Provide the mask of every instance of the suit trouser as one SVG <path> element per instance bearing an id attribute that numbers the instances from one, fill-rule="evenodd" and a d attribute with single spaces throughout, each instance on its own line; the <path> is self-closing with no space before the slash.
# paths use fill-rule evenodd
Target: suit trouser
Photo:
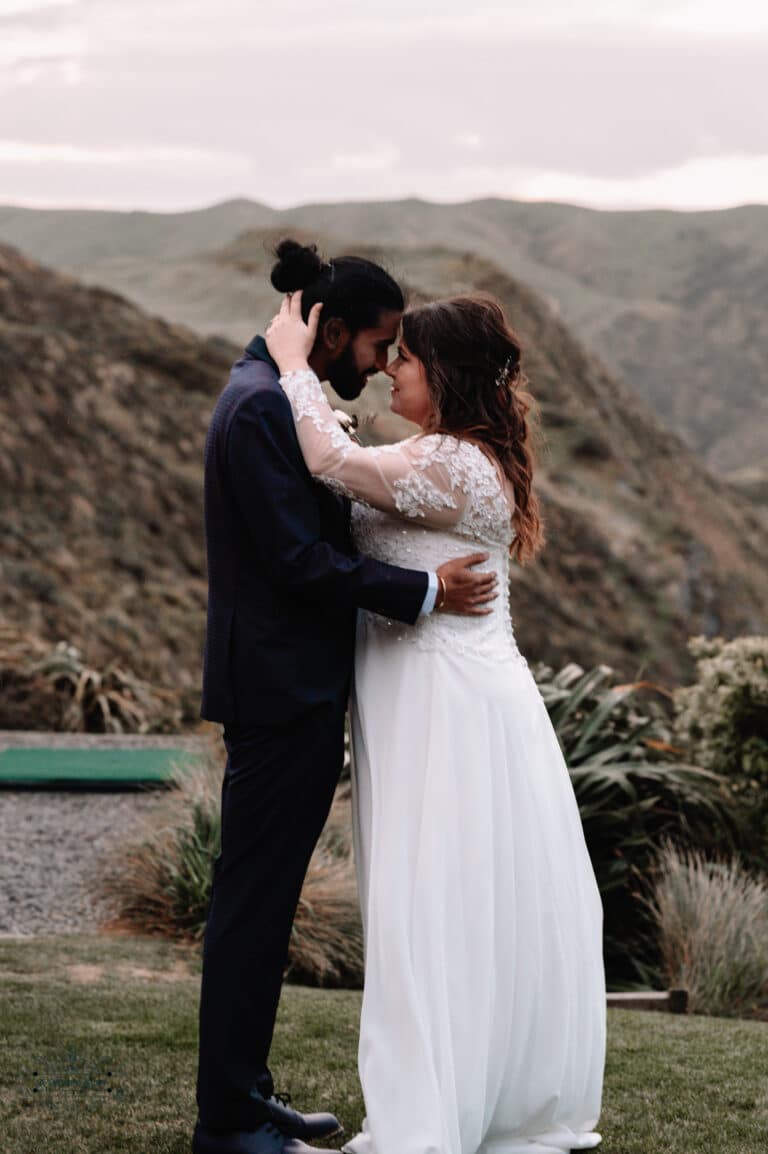
<path id="1" fill-rule="evenodd" d="M 267 1065 L 293 921 L 309 861 L 328 814 L 343 762 L 344 712 L 326 704 L 288 724 L 225 726 L 224 738 L 228 756 L 222 787 L 221 850 L 214 863 L 212 891 L 204 939 L 199 1025 L 197 1101 L 201 1123 L 209 1128 L 253 1129 L 268 1117 L 264 1102 L 274 1091 L 272 1076 Z"/>

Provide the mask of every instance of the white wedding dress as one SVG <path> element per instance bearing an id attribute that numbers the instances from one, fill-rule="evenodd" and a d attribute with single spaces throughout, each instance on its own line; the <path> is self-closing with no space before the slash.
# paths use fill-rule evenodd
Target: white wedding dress
<path id="1" fill-rule="evenodd" d="M 365 939 L 365 980 L 359 1042 L 359 1070 L 366 1108 L 363 1130 L 341 1148 L 349 1154 L 555 1154 L 597 1146 L 605 1049 L 605 983 L 602 956 L 602 907 L 567 768 L 537 685 L 514 640 L 508 597 L 511 486 L 477 445 L 446 436 L 418 436 L 392 446 L 362 449 L 340 429 L 314 373 L 300 372 L 280 378 L 293 408 L 299 439 L 309 468 L 321 481 L 355 499 L 353 522 L 358 549 L 374 557 L 410 568 L 434 569 L 447 560 L 481 550 L 491 555 L 484 567 L 497 571 L 501 593 L 491 615 L 475 618 L 433 613 L 411 627 L 364 612 L 360 613 L 352 710 L 354 841 Z"/>

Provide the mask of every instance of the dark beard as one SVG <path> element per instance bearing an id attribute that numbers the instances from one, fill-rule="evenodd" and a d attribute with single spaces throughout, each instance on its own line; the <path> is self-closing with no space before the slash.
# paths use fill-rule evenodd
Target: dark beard
<path id="1" fill-rule="evenodd" d="M 328 372 L 328 381 L 336 393 L 344 400 L 354 400 L 360 395 L 366 384 L 366 372 L 362 373 L 356 368 L 353 352 L 350 344 L 344 351 L 339 358 L 330 368 Z"/>

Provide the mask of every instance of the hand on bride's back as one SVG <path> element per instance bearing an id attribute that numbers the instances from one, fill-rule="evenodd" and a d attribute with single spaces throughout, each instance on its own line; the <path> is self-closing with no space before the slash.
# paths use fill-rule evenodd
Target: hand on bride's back
<path id="1" fill-rule="evenodd" d="M 473 567 L 486 561 L 489 555 L 485 553 L 477 553 L 446 562 L 436 572 L 445 581 L 445 598 L 437 611 L 465 615 L 486 615 L 492 612 L 492 606 L 488 605 L 499 595 L 496 590 L 497 576 L 495 572 L 474 572 Z"/>

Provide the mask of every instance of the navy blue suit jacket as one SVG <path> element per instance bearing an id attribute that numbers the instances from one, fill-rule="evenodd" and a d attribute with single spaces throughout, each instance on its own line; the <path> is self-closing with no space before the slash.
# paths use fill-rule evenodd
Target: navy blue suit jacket
<path id="1" fill-rule="evenodd" d="M 412 624 L 416 620 L 428 589 L 427 573 L 396 568 L 355 553 L 350 536 L 349 503 L 310 477 L 295 432 L 292 412 L 262 338 L 255 338 L 235 366 L 213 412 L 205 446 L 205 520 L 209 586 L 201 717 L 227 724 L 285 722 L 318 704 L 330 703 L 343 708 L 349 691 L 353 659 L 356 611 L 359 606 Z"/>

